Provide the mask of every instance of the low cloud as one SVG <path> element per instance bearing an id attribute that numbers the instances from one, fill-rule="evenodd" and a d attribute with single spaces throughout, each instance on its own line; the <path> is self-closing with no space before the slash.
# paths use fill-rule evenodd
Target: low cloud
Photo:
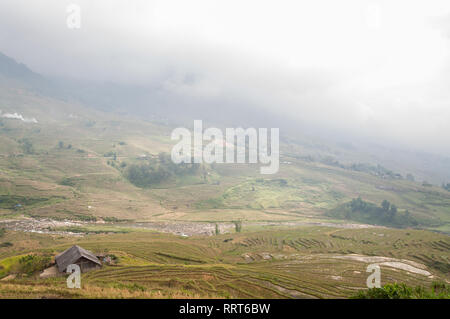
<path id="1" fill-rule="evenodd" d="M 124 1 L 116 0 L 40 1 L 36 3 L 25 0 L 3 0 L 0 6 L 0 50 L 42 74 L 103 82 L 113 82 L 159 90 L 177 96 L 177 107 L 189 109 L 192 105 L 219 110 L 232 103 L 243 109 L 245 105 L 256 111 L 263 110 L 323 129 L 338 129 L 351 135 L 373 137 L 450 155 L 442 146 L 448 144 L 450 94 L 446 86 L 450 78 L 450 43 L 449 32 L 450 2 L 446 0 L 410 0 L 388 1 L 377 0 L 309 1 L 241 1 L 233 0 L 217 2 L 206 0 Z M 66 6 L 73 2 L 81 5 L 82 29 L 72 30 L 66 27 Z M 148 108 L 155 107 L 149 99 Z"/>
<path id="2" fill-rule="evenodd" d="M 34 118 L 25 118 L 22 114 L 16 113 L 2 113 L 1 109 L 0 112 L 0 118 L 11 119 L 19 120 L 25 123 L 38 123 L 38 121 Z"/>

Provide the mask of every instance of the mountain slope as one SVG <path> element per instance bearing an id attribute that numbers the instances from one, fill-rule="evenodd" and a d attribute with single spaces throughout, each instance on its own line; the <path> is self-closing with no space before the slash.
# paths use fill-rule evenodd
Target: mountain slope
<path id="1" fill-rule="evenodd" d="M 395 173 L 375 165 L 361 165 L 351 161 L 354 150 L 337 153 L 338 148 L 309 139 L 286 136 L 281 141 L 281 168 L 275 176 L 261 176 L 258 172 L 259 165 L 204 165 L 196 176 L 173 176 L 166 181 L 148 188 L 139 188 L 131 183 L 126 173 L 129 166 L 158 165 L 159 152 L 170 152 L 173 142 L 169 137 L 173 127 L 115 112 L 108 112 L 71 100 L 67 100 L 30 89 L 26 85 L 40 77 L 23 66 L 3 57 L 3 76 L 9 76 L 7 85 L 0 85 L 0 109 L 3 113 L 18 114 L 25 118 L 35 118 L 38 123 L 29 123 L 16 118 L 0 118 L 0 193 L 3 203 L 0 207 L 1 214 L 23 214 L 52 217 L 97 216 L 150 221 L 159 220 L 208 221 L 231 221 L 239 219 L 253 221 L 272 221 L 329 220 L 324 213 L 359 196 L 378 206 L 385 198 L 402 210 L 408 210 L 423 227 L 449 231 L 450 211 L 450 193 L 440 188 L 398 178 Z M 338 162 L 327 154 L 347 155 L 347 162 Z"/>

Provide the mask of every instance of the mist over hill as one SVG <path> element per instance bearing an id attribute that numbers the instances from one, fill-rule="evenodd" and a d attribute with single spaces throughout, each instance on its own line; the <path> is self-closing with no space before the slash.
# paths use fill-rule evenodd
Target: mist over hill
<path id="1" fill-rule="evenodd" d="M 205 99 L 169 91 L 160 83 L 154 83 L 150 86 L 127 85 L 108 82 L 104 83 L 91 81 L 46 77 L 34 72 L 24 64 L 16 62 L 13 58 L 0 54 L 0 74 L 3 87 L 20 88 L 41 96 L 85 106 L 94 110 L 140 118 L 174 127 L 179 126 L 191 127 L 194 119 L 201 119 L 213 126 L 226 127 L 279 127 L 283 139 L 298 145 L 305 156 L 312 156 L 318 159 L 330 158 L 346 164 L 367 163 L 374 165 L 383 165 L 404 175 L 413 174 L 418 181 L 427 181 L 439 185 L 450 180 L 450 157 L 433 154 L 403 146 L 392 141 L 353 135 L 328 127 L 292 119 L 288 116 L 259 108 L 250 102 L 230 98 L 218 101 L 214 99 Z M 15 107 L 11 104 L 2 107 L 12 111 Z M 193 81 L 187 77 L 186 82 Z"/>
<path id="2" fill-rule="evenodd" d="M 119 0 L 1 0 L 0 13 L 0 298 L 180 298 L 187 308 L 189 298 L 247 299 L 249 304 L 224 303 L 224 307 L 199 306 L 211 312 L 196 315 L 227 315 L 225 306 L 239 306 L 240 315 L 256 315 L 254 305 L 270 305 L 273 301 L 253 303 L 252 299 L 370 298 L 403 299 L 449 298 L 450 294 L 450 90 L 450 4 L 449 0 L 416 1 L 330 0 L 304 1 Z M 195 315 L 166 305 L 166 314 Z M 267 315 L 278 317 L 278 305 L 273 305 Z"/>

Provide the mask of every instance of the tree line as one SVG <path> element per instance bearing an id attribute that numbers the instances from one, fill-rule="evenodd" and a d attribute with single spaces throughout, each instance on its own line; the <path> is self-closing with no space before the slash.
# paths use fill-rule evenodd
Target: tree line
<path id="1" fill-rule="evenodd" d="M 200 169 L 200 164 L 196 163 L 188 164 L 187 163 L 175 164 L 171 159 L 169 154 L 165 153 L 160 153 L 157 159 L 138 164 L 132 164 L 128 165 L 124 172 L 124 176 L 133 184 L 138 187 L 144 188 L 159 184 L 170 179 L 175 176 L 192 175 L 196 175 Z"/>
<path id="2" fill-rule="evenodd" d="M 418 223 L 408 210 L 400 212 L 395 204 L 390 203 L 388 200 L 383 200 L 379 207 L 374 204 L 363 200 L 360 196 L 349 202 L 339 206 L 336 208 L 328 212 L 327 215 L 334 218 L 351 220 L 371 224 L 399 227 L 417 226 Z"/>

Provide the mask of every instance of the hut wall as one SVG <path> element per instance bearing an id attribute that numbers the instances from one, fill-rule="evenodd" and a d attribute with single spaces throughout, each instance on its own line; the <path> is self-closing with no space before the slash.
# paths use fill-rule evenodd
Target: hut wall
<path id="1" fill-rule="evenodd" d="M 82 257 L 75 263 L 80 266 L 81 273 L 82 272 L 87 272 L 87 271 L 100 268 L 101 267 L 97 264 L 89 260 Z"/>

